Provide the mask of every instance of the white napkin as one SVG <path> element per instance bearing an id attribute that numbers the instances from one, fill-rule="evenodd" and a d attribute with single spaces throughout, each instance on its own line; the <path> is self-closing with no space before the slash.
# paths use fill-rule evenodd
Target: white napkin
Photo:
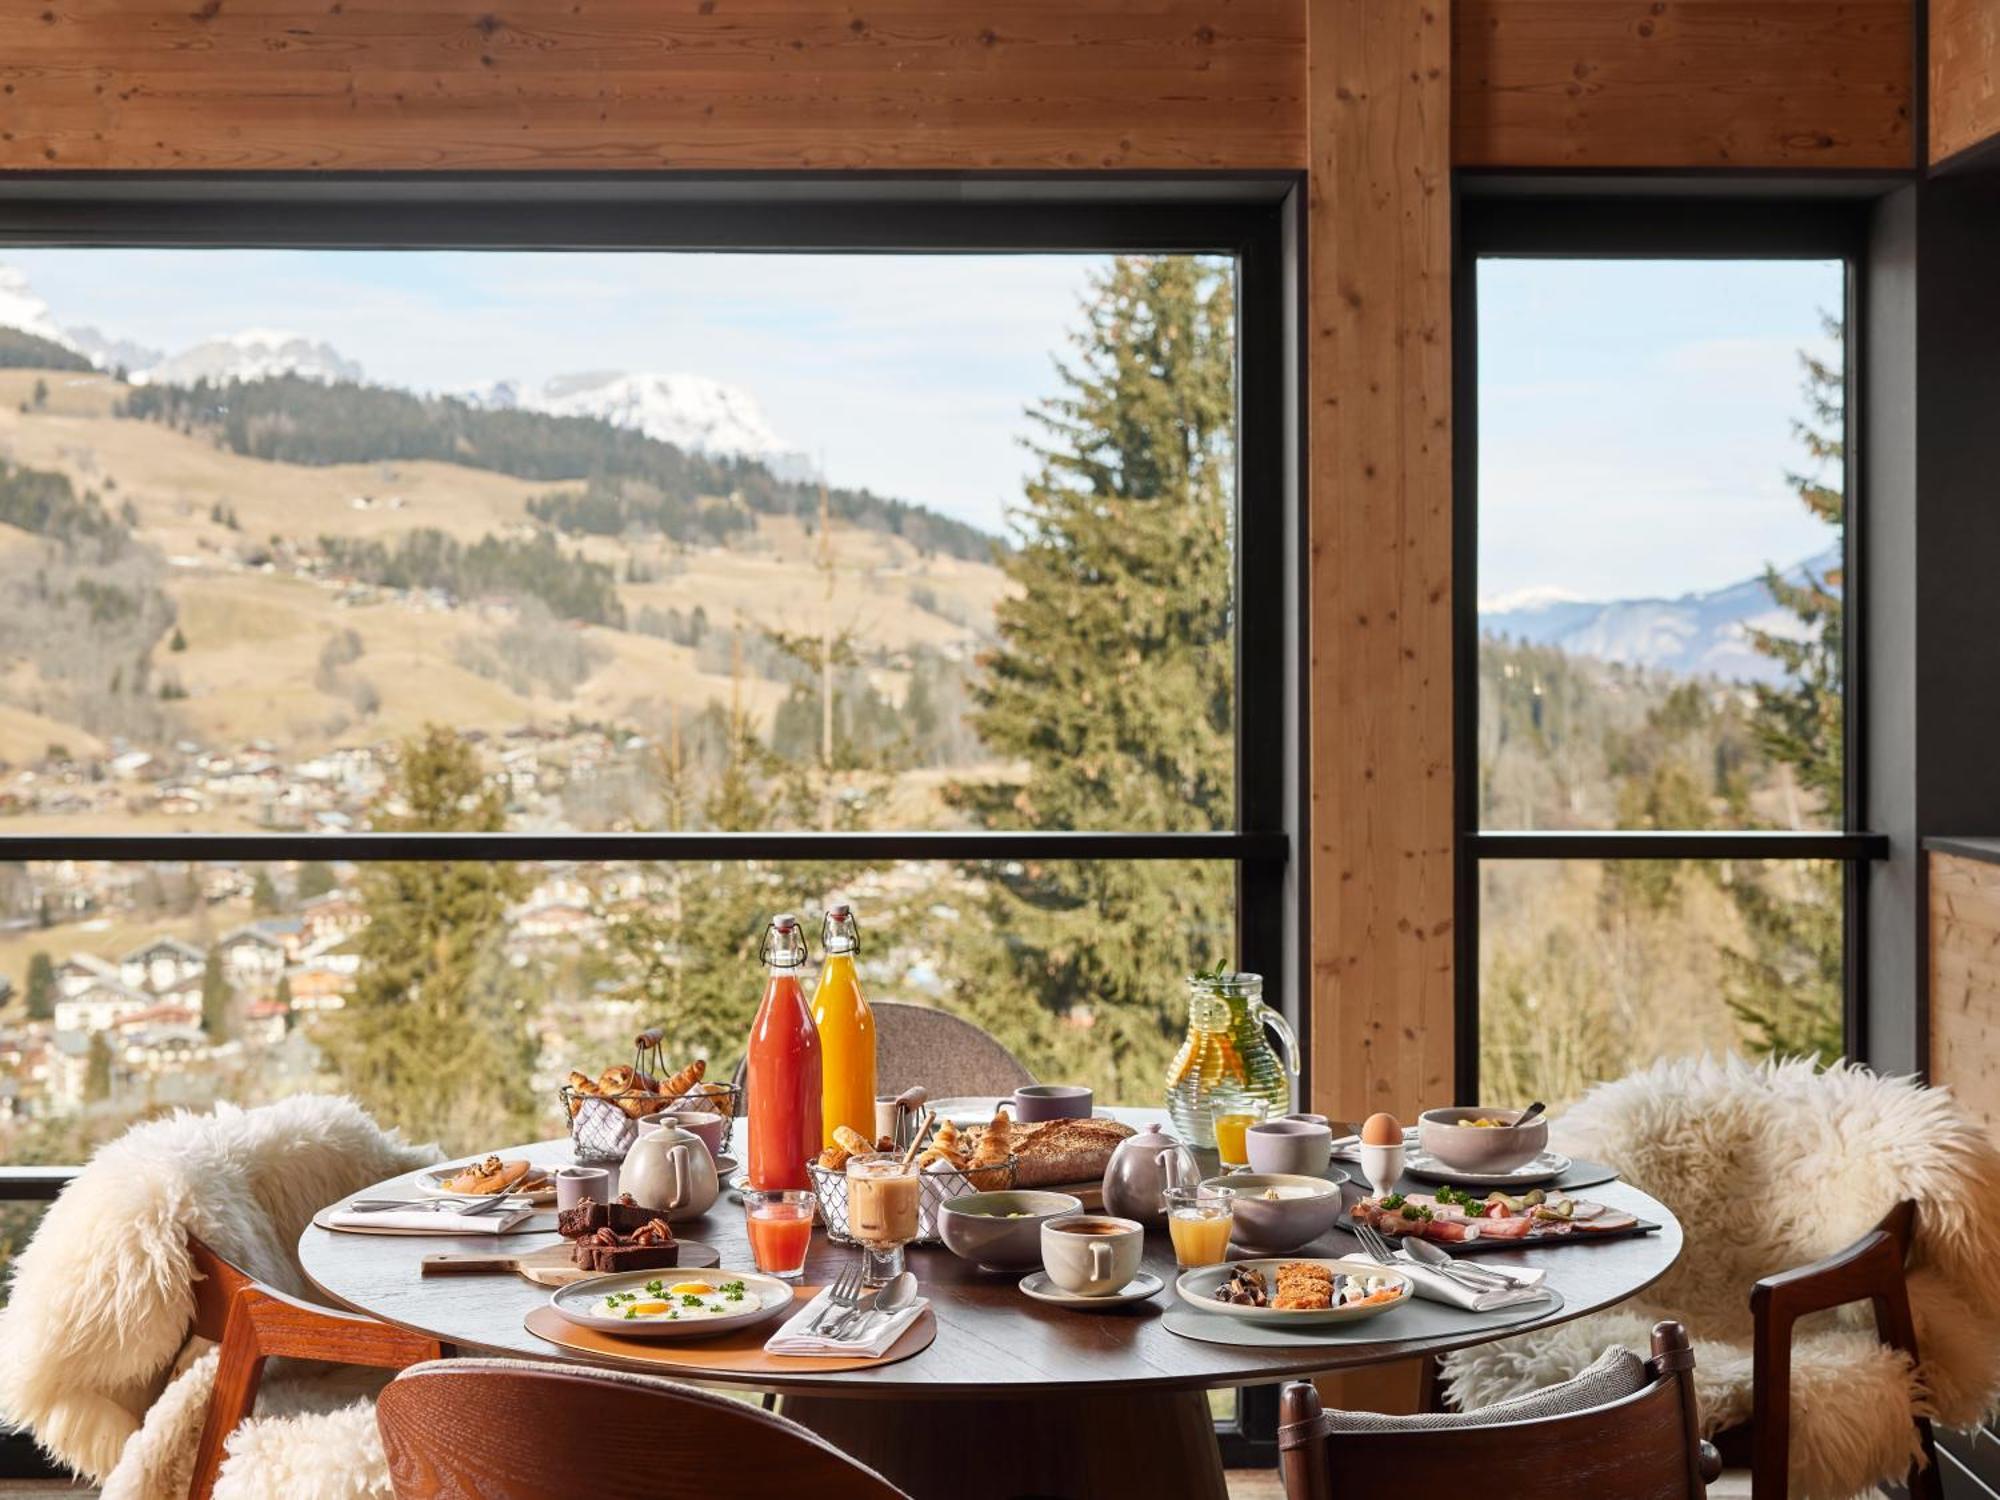
<path id="1" fill-rule="evenodd" d="M 822 1335 L 811 1335 L 805 1331 L 821 1313 L 830 1308 L 830 1289 L 824 1289 L 781 1326 L 763 1345 L 767 1353 L 801 1356 L 881 1357 L 917 1319 L 927 1305 L 927 1299 L 919 1297 L 911 1306 L 887 1318 L 869 1315 L 859 1331 L 867 1336 L 859 1340 L 851 1338 L 836 1342 Z M 828 1319 L 829 1328 L 837 1319 L 838 1313 Z"/>
<path id="2" fill-rule="evenodd" d="M 499 1234 L 514 1228 L 533 1216 L 532 1204 L 512 1209 L 498 1209 L 477 1214 L 418 1209 L 361 1212 L 343 1209 L 329 1215 L 328 1221 L 334 1228 L 367 1232 L 412 1231 L 442 1235 Z"/>
<path id="3" fill-rule="evenodd" d="M 1505 1273 L 1516 1284 L 1487 1291 L 1478 1291 L 1435 1268 L 1412 1261 L 1406 1252 L 1398 1251 L 1395 1257 L 1397 1270 L 1410 1278 L 1415 1294 L 1427 1299 L 1478 1312 L 1496 1310 L 1549 1299 L 1550 1293 L 1541 1284 L 1546 1273 L 1540 1269 L 1507 1267 Z"/>

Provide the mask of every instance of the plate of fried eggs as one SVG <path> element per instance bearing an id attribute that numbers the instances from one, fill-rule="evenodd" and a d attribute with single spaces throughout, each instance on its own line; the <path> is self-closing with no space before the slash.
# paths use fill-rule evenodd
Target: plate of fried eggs
<path id="1" fill-rule="evenodd" d="M 790 1308 L 793 1301 L 793 1288 L 778 1279 L 753 1272 L 722 1269 L 696 1270 L 671 1268 L 591 1277 L 555 1291 L 549 1302 L 558 1315 L 574 1325 L 625 1337 L 653 1339 L 703 1337 L 753 1325 Z"/>

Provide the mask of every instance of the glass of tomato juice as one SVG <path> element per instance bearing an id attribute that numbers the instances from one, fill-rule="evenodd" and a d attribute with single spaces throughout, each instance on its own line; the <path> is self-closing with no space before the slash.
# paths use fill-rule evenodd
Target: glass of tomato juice
<path id="1" fill-rule="evenodd" d="M 799 1281 L 808 1254 L 816 1204 L 813 1192 L 793 1189 L 763 1191 L 747 1189 L 743 1193 L 747 1231 L 757 1271 L 788 1281 Z"/>

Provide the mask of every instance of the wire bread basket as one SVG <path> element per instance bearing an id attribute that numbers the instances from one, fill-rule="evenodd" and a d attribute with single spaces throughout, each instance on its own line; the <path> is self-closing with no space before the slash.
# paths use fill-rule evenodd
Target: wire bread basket
<path id="1" fill-rule="evenodd" d="M 646 1120 L 671 1107 L 706 1109 L 725 1116 L 721 1149 L 728 1151 L 740 1105 L 740 1091 L 734 1084 L 702 1080 L 679 1094 L 668 1090 L 676 1071 L 667 1064 L 662 1029 L 652 1027 L 635 1038 L 633 1061 L 628 1067 L 609 1069 L 593 1082 L 574 1072 L 558 1091 L 567 1120 L 577 1162 L 622 1162 Z"/>
<path id="2" fill-rule="evenodd" d="M 943 1166 L 919 1170 L 920 1185 L 917 1244 L 941 1244 L 940 1211 L 945 1202 L 973 1193 L 1008 1189 L 1014 1186 L 1018 1157 L 1010 1155 L 1003 1163 L 960 1171 Z M 858 1245 L 849 1228 L 846 1169 L 829 1169 L 812 1160 L 806 1165 L 829 1241 L 846 1246 Z"/>

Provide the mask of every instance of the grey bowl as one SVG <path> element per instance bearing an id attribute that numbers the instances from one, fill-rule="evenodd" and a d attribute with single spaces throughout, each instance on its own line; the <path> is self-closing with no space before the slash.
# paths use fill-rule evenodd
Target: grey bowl
<path id="1" fill-rule="evenodd" d="M 1419 1144 L 1424 1151 L 1448 1168 L 1470 1173 L 1494 1174 L 1508 1172 L 1527 1164 L 1548 1148 L 1548 1121 L 1545 1113 L 1524 1127 L 1479 1127 L 1464 1123 L 1481 1117 L 1511 1121 L 1521 1113 L 1518 1109 L 1472 1106 L 1429 1110 L 1419 1117 Z"/>
<path id="2" fill-rule="evenodd" d="M 1238 1173 L 1204 1180 L 1201 1186 L 1226 1189 L 1234 1195 L 1231 1243 L 1255 1255 L 1267 1256 L 1293 1253 L 1330 1231 L 1341 1211 L 1344 1173 L 1331 1169 L 1326 1177 L 1286 1174 Z M 1260 1196 L 1271 1188 L 1288 1191 L 1297 1195 L 1271 1199 Z"/>
<path id="3" fill-rule="evenodd" d="M 1030 1271 L 1041 1266 L 1041 1227 L 1045 1222 L 1081 1212 L 1083 1205 L 1074 1195 L 1022 1189 L 966 1194 L 943 1202 L 938 1215 L 940 1237 L 951 1252 L 990 1270 Z"/>

